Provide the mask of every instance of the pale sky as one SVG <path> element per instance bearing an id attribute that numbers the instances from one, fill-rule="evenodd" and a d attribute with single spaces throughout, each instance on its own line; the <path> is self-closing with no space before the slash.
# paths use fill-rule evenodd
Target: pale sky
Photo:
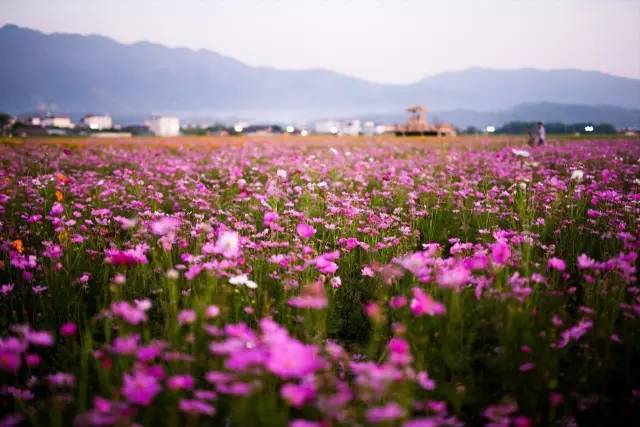
<path id="1" fill-rule="evenodd" d="M 11 23 L 48 32 L 66 32 L 104 35 L 126 43 L 146 40 L 174 47 L 206 48 L 250 64 L 290 69 L 325 68 L 379 82 L 392 83 L 408 83 L 439 72 L 475 67 L 498 68 L 516 68 L 531 67 L 544 69 L 571 68 L 601 71 L 640 79 L 640 0 L 0 0 L 0 25 Z"/>

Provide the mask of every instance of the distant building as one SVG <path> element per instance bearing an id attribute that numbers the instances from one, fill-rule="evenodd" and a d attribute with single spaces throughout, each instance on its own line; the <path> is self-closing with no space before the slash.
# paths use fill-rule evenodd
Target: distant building
<path id="1" fill-rule="evenodd" d="M 103 130 L 112 129 L 113 125 L 112 118 L 108 115 L 85 115 L 81 120 L 82 124 L 90 129 L 99 131 Z"/>
<path id="2" fill-rule="evenodd" d="M 343 123 L 339 133 L 343 135 L 356 136 L 360 134 L 362 130 L 362 128 L 360 120 L 352 120 Z"/>
<path id="3" fill-rule="evenodd" d="M 408 117 L 406 125 L 400 125 L 396 126 L 395 133 L 398 136 L 455 136 L 456 134 L 455 128 L 450 124 L 445 123 L 441 124 L 432 124 L 427 122 L 426 117 L 427 110 L 425 107 L 418 105 L 414 105 L 407 109 Z"/>
<path id="4" fill-rule="evenodd" d="M 372 121 L 365 121 L 363 125 L 362 130 L 362 134 L 366 136 L 372 136 L 377 134 L 376 127 L 375 123 Z"/>
<path id="5" fill-rule="evenodd" d="M 316 122 L 314 127 L 316 133 L 321 134 L 337 134 L 340 130 L 341 125 L 339 122 L 332 120 L 326 120 L 324 121 L 320 121 Z"/>
<path id="6" fill-rule="evenodd" d="M 154 135 L 166 137 L 177 136 L 180 134 L 180 123 L 178 117 L 162 116 L 156 116 L 147 121 L 146 124 L 149 129 Z"/>
<path id="7" fill-rule="evenodd" d="M 51 115 L 53 116 L 48 116 L 40 118 L 40 126 L 64 129 L 70 129 L 74 128 L 74 124 L 68 116 L 61 116 Z"/>
<path id="8" fill-rule="evenodd" d="M 20 122 L 26 125 L 31 126 L 42 126 L 41 118 L 38 116 L 27 116 L 20 119 Z"/>

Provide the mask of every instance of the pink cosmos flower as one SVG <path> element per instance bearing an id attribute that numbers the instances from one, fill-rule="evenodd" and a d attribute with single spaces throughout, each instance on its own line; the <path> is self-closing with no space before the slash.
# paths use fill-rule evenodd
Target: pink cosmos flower
<path id="1" fill-rule="evenodd" d="M 308 401 L 312 400 L 315 396 L 315 388 L 310 385 L 306 384 L 296 385 L 297 384 L 287 383 L 281 389 L 281 396 L 292 406 L 296 408 L 300 408 Z"/>
<path id="2" fill-rule="evenodd" d="M 390 358 L 391 362 L 397 364 L 401 365 L 405 365 L 409 364 L 412 360 L 409 343 L 404 339 L 400 337 L 394 337 L 388 342 L 388 347 L 390 354 Z"/>
<path id="3" fill-rule="evenodd" d="M 511 251 L 509 245 L 503 241 L 499 241 L 491 245 L 491 256 L 493 263 L 498 265 L 502 265 L 506 264 L 509 259 L 511 255 Z"/>
<path id="4" fill-rule="evenodd" d="M 164 236 L 175 231 L 179 228 L 181 223 L 179 219 L 174 217 L 165 217 L 153 222 L 151 225 L 151 230 L 154 235 L 159 236 Z"/>
<path id="5" fill-rule="evenodd" d="M 561 259 L 556 257 L 553 257 L 548 260 L 548 268 L 553 269 L 561 272 L 565 271 L 566 267 L 566 265 L 565 261 Z"/>
<path id="6" fill-rule="evenodd" d="M 46 331 L 34 331 L 28 330 L 24 337 L 33 345 L 49 347 L 53 345 L 54 341 L 53 337 L 50 332 Z"/>
<path id="7" fill-rule="evenodd" d="M 410 303 L 410 308 L 413 314 L 420 317 L 425 315 L 434 316 L 446 313 L 446 307 L 433 299 L 420 288 L 415 287 L 412 289 L 413 297 Z"/>
<path id="8" fill-rule="evenodd" d="M 188 390 L 192 389 L 195 383 L 194 378 L 190 375 L 176 375 L 168 378 L 167 381 L 167 387 L 171 390 Z"/>
<path id="9" fill-rule="evenodd" d="M 419 371 L 416 378 L 419 385 L 424 389 L 430 391 L 435 389 L 436 384 L 434 380 L 430 378 L 427 372 L 425 371 Z"/>
<path id="10" fill-rule="evenodd" d="M 317 269 L 322 273 L 327 274 L 333 274 L 337 271 L 339 267 L 334 261 L 340 256 L 338 250 L 333 252 L 326 253 L 317 257 L 314 261 Z"/>
<path id="11" fill-rule="evenodd" d="M 132 335 L 119 336 L 115 338 L 112 345 L 112 349 L 114 353 L 122 355 L 128 355 L 135 354 L 137 350 L 140 339 L 140 335 L 136 334 Z"/>
<path id="12" fill-rule="evenodd" d="M 147 321 L 146 311 L 150 308 L 151 304 L 149 300 L 144 300 L 132 305 L 126 301 L 114 302 L 111 307 L 111 312 L 115 315 L 121 318 L 128 323 L 134 325 Z"/>
<path id="13" fill-rule="evenodd" d="M 184 325 L 193 323 L 196 319 L 196 314 L 194 310 L 188 309 L 187 310 L 183 310 L 178 313 L 178 317 L 177 320 L 180 325 Z"/>
<path id="14" fill-rule="evenodd" d="M 595 260 L 594 260 L 585 254 L 581 254 L 577 259 L 577 264 L 580 269 L 587 269 L 592 268 L 595 264 Z"/>
<path id="15" fill-rule="evenodd" d="M 209 318 L 214 318 L 218 316 L 220 313 L 220 309 L 218 306 L 214 305 L 210 305 L 206 308 L 205 313 L 205 317 L 211 319 Z"/>
<path id="16" fill-rule="evenodd" d="M 389 306 L 394 309 L 398 309 L 406 305 L 407 303 L 407 297 L 403 295 L 399 295 L 391 298 L 389 302 Z"/>
<path id="17" fill-rule="evenodd" d="M 240 254 L 240 238 L 238 233 L 234 231 L 225 231 L 220 234 L 217 240 L 214 250 L 215 253 L 222 254 L 225 258 L 230 259 L 237 258 Z"/>
<path id="18" fill-rule="evenodd" d="M 301 419 L 293 419 L 289 425 L 289 427 L 320 427 L 323 425 L 319 422 L 312 421 Z"/>
<path id="19" fill-rule="evenodd" d="M 157 394 L 161 391 L 161 387 L 157 380 L 154 376 L 148 375 L 140 371 L 137 371 L 133 374 L 124 373 L 123 382 L 122 393 L 128 402 L 144 406 L 148 406 L 153 400 Z"/>
<path id="20" fill-rule="evenodd" d="M 67 322 L 60 326 L 60 333 L 62 336 L 69 337 L 75 335 L 77 331 L 77 327 L 75 323 L 73 322 Z"/>
<path id="21" fill-rule="evenodd" d="M 290 306 L 299 308 L 322 309 L 326 307 L 328 302 L 325 293 L 324 286 L 319 280 L 304 287 L 301 294 L 298 296 L 290 298 L 287 302 Z"/>
<path id="22" fill-rule="evenodd" d="M 191 414 L 198 415 L 204 415 L 213 416 L 215 413 L 215 408 L 210 404 L 204 401 L 196 399 L 181 399 L 179 403 L 179 407 L 181 411 Z"/>
<path id="23" fill-rule="evenodd" d="M 16 352 L 2 349 L 4 350 L 0 350 L 0 371 L 2 371 L 14 374 L 17 373 L 21 365 L 21 358 L 20 354 Z"/>
<path id="24" fill-rule="evenodd" d="M 149 248 L 145 245 L 137 245 L 135 248 L 126 250 L 108 249 L 105 252 L 106 257 L 105 258 L 106 262 L 112 265 L 119 266 L 119 265 L 132 266 L 139 264 L 143 265 L 148 263 L 148 260 L 145 254 Z"/>
<path id="25" fill-rule="evenodd" d="M 395 402 L 391 402 L 383 406 L 374 407 L 367 410 L 366 415 L 368 421 L 374 423 L 389 422 L 405 416 L 405 410 L 399 405 Z"/>
<path id="26" fill-rule="evenodd" d="M 470 281 L 471 277 L 471 272 L 462 265 L 458 265 L 450 269 L 444 269 L 439 272 L 437 279 L 438 284 L 442 287 L 446 288 L 450 288 L 457 289 Z"/>
<path id="27" fill-rule="evenodd" d="M 374 277 L 375 274 L 372 268 L 368 266 L 364 266 L 361 271 L 361 275 L 367 277 Z"/>
<path id="28" fill-rule="evenodd" d="M 296 231 L 299 236 L 304 239 L 307 239 L 313 236 L 316 232 L 316 231 L 312 226 L 305 223 L 299 223 L 296 228 Z"/>
<path id="29" fill-rule="evenodd" d="M 64 208 L 62 204 L 58 202 L 55 202 L 52 207 L 49 213 L 51 216 L 55 217 L 59 216 L 64 213 Z"/>
<path id="30" fill-rule="evenodd" d="M 270 212 L 267 212 L 264 216 L 264 217 L 263 221 L 265 226 L 268 226 L 276 221 L 278 221 L 277 220 L 279 216 L 277 212 L 272 212 L 274 211 Z"/>

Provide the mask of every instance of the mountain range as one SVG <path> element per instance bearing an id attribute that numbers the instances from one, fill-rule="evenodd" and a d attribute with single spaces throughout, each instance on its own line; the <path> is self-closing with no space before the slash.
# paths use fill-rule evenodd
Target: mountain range
<path id="1" fill-rule="evenodd" d="M 405 106 L 416 103 L 424 104 L 440 118 L 450 120 L 461 126 L 484 120 L 507 120 L 512 117 L 552 119 L 562 112 L 563 116 L 578 121 L 587 116 L 608 118 L 620 125 L 640 125 L 640 80 L 615 76 L 595 71 L 518 69 L 514 70 L 471 69 L 438 74 L 411 84 L 381 84 L 323 69 L 293 71 L 266 67 L 255 67 L 211 51 L 169 47 L 147 42 L 124 44 L 103 36 L 53 33 L 49 34 L 9 24 L 0 28 L 0 54 L 3 64 L 0 68 L 0 109 L 14 114 L 39 110 L 67 112 L 109 112 L 116 117 L 137 116 L 155 113 L 170 113 L 184 117 L 221 118 L 228 117 L 261 118 L 265 120 L 297 120 L 327 117 L 402 115 Z"/>

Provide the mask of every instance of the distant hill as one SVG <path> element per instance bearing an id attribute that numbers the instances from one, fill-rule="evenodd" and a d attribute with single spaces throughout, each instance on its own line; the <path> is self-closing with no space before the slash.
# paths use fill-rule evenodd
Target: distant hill
<path id="1" fill-rule="evenodd" d="M 596 72 L 569 70 L 546 71 L 527 69 L 509 71 L 477 69 L 439 74 L 409 85 L 379 84 L 322 69 L 294 71 L 252 66 L 211 51 L 173 48 L 146 42 L 126 45 L 105 37 L 68 34 L 47 34 L 13 25 L 6 25 L 0 29 L 0 110 L 16 113 L 37 110 L 72 112 L 109 112 L 115 115 L 127 115 L 169 112 L 183 116 L 264 116 L 271 120 L 357 115 L 365 113 L 386 114 L 402 111 L 410 103 L 424 103 L 432 110 L 456 110 L 495 111 L 506 110 L 518 105 L 545 102 L 596 106 L 607 105 L 622 108 L 640 108 L 640 80 L 619 77 Z M 544 111 L 560 111 L 555 107 Z"/>

